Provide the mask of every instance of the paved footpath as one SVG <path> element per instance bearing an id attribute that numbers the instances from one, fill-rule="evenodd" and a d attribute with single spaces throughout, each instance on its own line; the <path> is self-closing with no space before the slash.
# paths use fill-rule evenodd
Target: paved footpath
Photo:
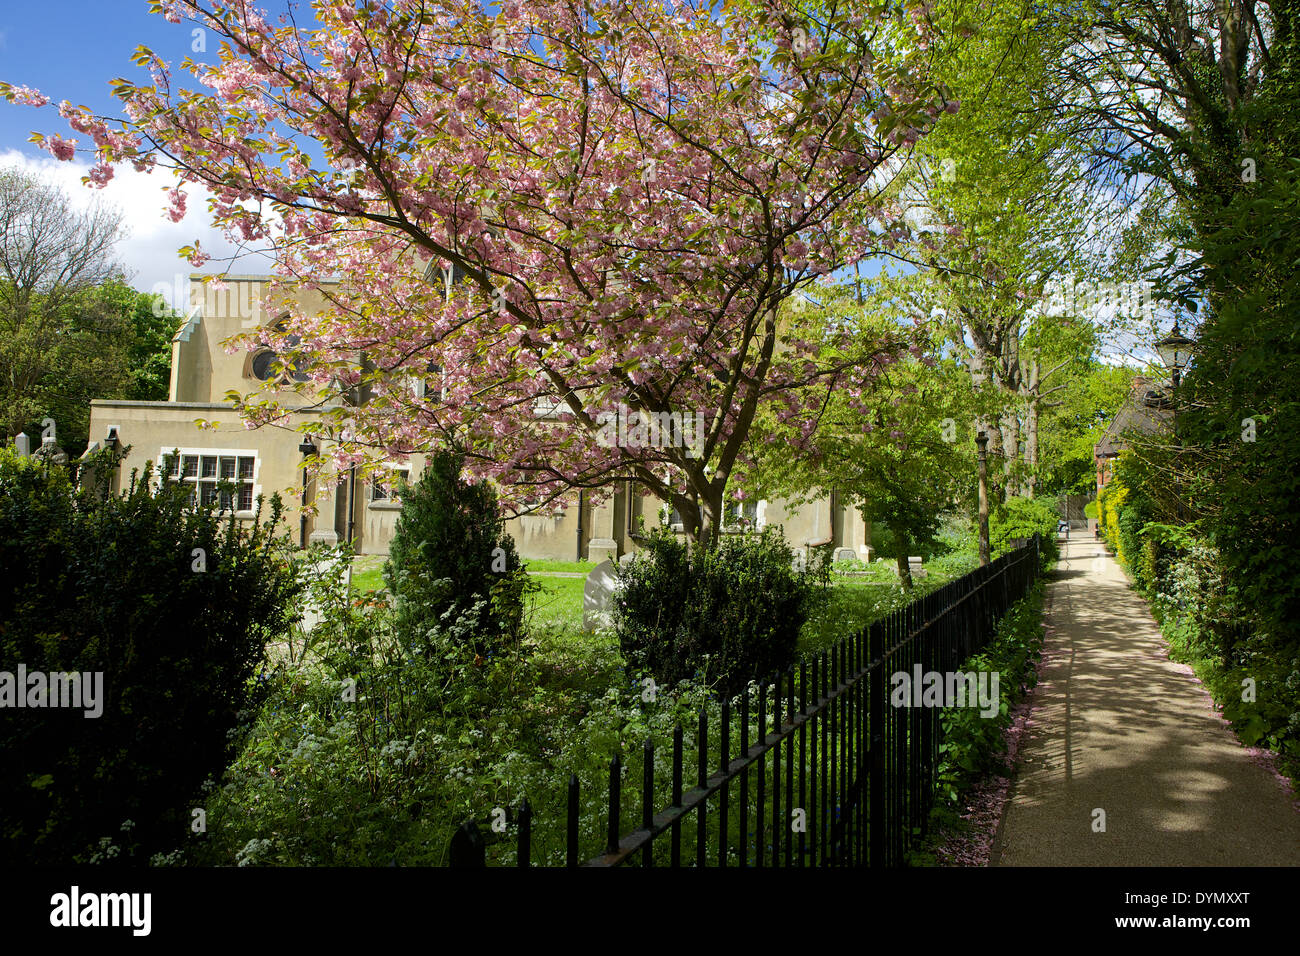
<path id="1" fill-rule="evenodd" d="M 1075 532 L 1049 585 L 1044 663 L 1018 771 L 992 852 L 991 866 L 1231 866 L 1300 865 L 1300 815 L 1278 777 L 1255 761 L 1212 707 L 1211 697 L 1186 666 L 1172 662 L 1145 601 L 1129 587 L 1122 569 L 1090 535 Z M 1105 832 L 1094 832 L 1094 810 L 1105 810 Z"/>

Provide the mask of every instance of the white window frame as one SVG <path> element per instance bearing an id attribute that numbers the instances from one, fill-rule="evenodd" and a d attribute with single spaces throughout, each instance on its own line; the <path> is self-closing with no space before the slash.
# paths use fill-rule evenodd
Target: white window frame
<path id="1" fill-rule="evenodd" d="M 761 529 L 760 518 L 761 520 L 760 499 L 734 499 L 726 503 L 724 507 L 724 533 L 739 530 L 749 531 Z M 749 513 L 751 508 L 753 512 L 752 518 Z"/>
<path id="2" fill-rule="evenodd" d="M 538 418 L 557 419 L 567 409 L 562 401 L 544 396 L 538 396 L 533 401 L 533 408 L 534 416 Z"/>
<path id="3" fill-rule="evenodd" d="M 367 497 L 367 507 L 382 510 L 399 510 L 401 506 L 401 499 L 380 486 L 372 475 L 367 482 L 369 489 Z M 395 463 L 383 462 L 382 467 L 390 471 L 405 473 L 405 480 L 409 485 L 411 482 L 411 468 L 409 463 L 404 465 Z M 376 497 L 375 493 L 381 489 L 384 493 L 383 497 Z"/>
<path id="4" fill-rule="evenodd" d="M 406 375 L 406 384 L 415 398 L 423 400 L 429 395 L 429 378 L 415 373 Z M 438 397 L 440 401 L 445 401 L 447 396 L 446 373 L 445 369 L 438 367 L 436 372 L 424 373 L 430 377 L 436 375 L 439 382 Z"/>
<path id="5" fill-rule="evenodd" d="M 246 509 L 235 507 L 227 509 L 218 509 L 220 514 L 233 513 L 236 518 L 255 518 L 257 497 L 262 493 L 261 474 L 262 457 L 256 449 L 249 449 L 164 446 L 160 450 L 158 461 L 160 470 L 168 457 L 176 454 L 176 465 L 170 476 L 180 483 L 194 487 L 195 503 L 201 502 L 201 485 L 210 482 L 215 486 L 220 480 L 220 458 L 235 458 L 235 477 L 230 479 L 238 488 L 246 484 L 250 486 L 250 508 Z M 202 478 L 202 466 L 204 457 L 217 459 L 218 478 L 213 479 Z M 254 461 L 251 479 L 239 479 L 239 458 L 250 458 Z M 183 477 L 184 460 L 187 456 L 198 459 L 195 478 Z M 238 505 L 237 496 L 231 504 Z"/>

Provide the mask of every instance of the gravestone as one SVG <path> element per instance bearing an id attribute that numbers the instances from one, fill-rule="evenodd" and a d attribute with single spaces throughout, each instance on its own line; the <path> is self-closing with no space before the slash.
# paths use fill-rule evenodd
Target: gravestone
<path id="1" fill-rule="evenodd" d="M 612 626 L 612 602 L 620 586 L 614 570 L 613 562 L 607 559 L 598 564 L 587 577 L 584 587 L 583 604 L 583 627 L 585 631 L 591 631 Z"/>
<path id="2" fill-rule="evenodd" d="M 913 580 L 917 580 L 926 577 L 928 572 L 923 568 L 923 558 L 920 556 L 908 556 L 908 566 L 909 572 Z M 895 560 L 892 564 L 895 575 L 899 573 L 897 563 Z"/>
<path id="3" fill-rule="evenodd" d="M 331 578 L 340 573 L 339 564 L 344 560 L 340 555 L 305 564 L 304 569 L 306 580 Z M 316 628 L 325 615 L 308 597 L 305 601 L 302 625 L 303 630 L 310 632 Z M 341 570 L 342 576 L 341 586 L 343 595 L 349 594 L 352 571 L 351 561 Z"/>
<path id="4" fill-rule="evenodd" d="M 31 441 L 30 437 L 21 432 L 15 437 L 15 446 L 19 455 L 26 457 L 30 456 L 32 452 Z"/>
<path id="5" fill-rule="evenodd" d="M 41 446 L 32 453 L 31 457 L 36 460 L 47 462 L 54 465 L 66 466 L 68 462 L 68 455 L 56 441 L 52 439 L 43 442 Z"/>
<path id="6" fill-rule="evenodd" d="M 858 562 L 859 558 L 856 552 L 850 548 L 839 548 L 834 551 L 833 560 L 837 562 L 843 561 L 850 562 Z"/>

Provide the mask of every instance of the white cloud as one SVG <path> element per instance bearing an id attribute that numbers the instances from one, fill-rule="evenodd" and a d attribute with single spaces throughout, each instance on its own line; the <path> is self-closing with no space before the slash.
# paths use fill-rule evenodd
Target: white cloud
<path id="1" fill-rule="evenodd" d="M 36 157 L 11 149 L 0 153 L 0 168 L 18 167 L 31 174 L 62 187 L 76 206 L 85 207 L 98 200 L 119 209 L 127 234 L 117 247 L 118 256 L 132 285 L 139 290 L 161 292 L 174 307 L 188 303 L 188 277 L 192 272 L 268 273 L 271 261 L 259 254 L 245 254 L 229 262 L 224 260 L 238 252 L 208 220 L 207 191 L 191 185 L 183 187 L 188 195 L 187 214 L 180 223 L 173 223 L 167 216 L 168 203 L 166 193 L 177 181 L 170 171 L 160 169 L 150 174 L 140 173 L 128 164 L 115 167 L 115 176 L 103 190 L 86 187 L 80 182 L 90 164 L 80 159 L 65 163 L 49 157 Z M 197 270 L 175 250 L 197 241 L 214 260 Z"/>

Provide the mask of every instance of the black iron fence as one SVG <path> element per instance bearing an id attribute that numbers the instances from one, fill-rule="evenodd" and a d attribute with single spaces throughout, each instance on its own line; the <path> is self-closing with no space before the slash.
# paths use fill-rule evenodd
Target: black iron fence
<path id="1" fill-rule="evenodd" d="M 945 706 L 991 706 L 985 676 L 957 669 L 992 639 L 998 619 L 1029 591 L 1041 568 L 1040 540 L 1034 537 L 1003 556 L 879 620 L 732 703 L 723 703 L 717 721 L 701 710 L 691 743 L 695 767 L 688 768 L 683 726 L 674 728 L 671 760 L 671 797 L 656 811 L 655 747 L 646 740 L 641 758 L 640 826 L 623 832 L 624 768 L 620 756 L 610 761 L 604 851 L 583 862 L 579 780 L 569 778 L 564 846 L 566 866 L 615 866 L 627 862 L 676 866 L 900 866 L 912 844 L 926 835 L 940 761 L 941 715 Z M 452 837 L 452 866 L 484 866 L 486 846 L 503 837 L 468 821 Z M 531 866 L 534 812 L 527 800 L 507 815 L 519 866 Z"/>

